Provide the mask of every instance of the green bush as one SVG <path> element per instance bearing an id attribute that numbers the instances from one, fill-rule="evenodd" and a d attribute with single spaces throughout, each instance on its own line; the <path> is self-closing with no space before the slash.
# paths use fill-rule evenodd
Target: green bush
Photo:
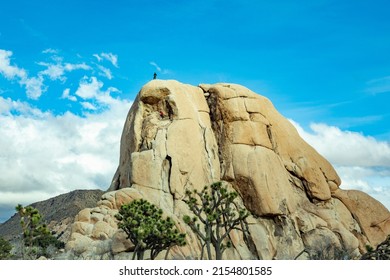
<path id="1" fill-rule="evenodd" d="M 129 239 L 135 246 L 133 259 L 143 259 L 146 250 L 150 250 L 150 258 L 155 259 L 160 252 L 167 249 L 166 258 L 170 248 L 176 245 L 183 246 L 186 244 L 185 239 L 185 233 L 180 233 L 171 218 L 163 219 L 163 211 L 147 201 L 142 199 L 139 200 L 134 200 L 128 204 L 122 205 L 116 217 L 118 221 L 118 227 L 125 231 Z"/>
<path id="2" fill-rule="evenodd" d="M 0 260 L 5 260 L 10 259 L 12 258 L 11 249 L 12 251 L 12 246 L 9 241 L 6 240 L 2 237 L 0 237 Z"/>

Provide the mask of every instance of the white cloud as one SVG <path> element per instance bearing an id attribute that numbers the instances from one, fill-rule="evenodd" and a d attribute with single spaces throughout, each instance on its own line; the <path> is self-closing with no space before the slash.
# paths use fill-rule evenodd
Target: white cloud
<path id="1" fill-rule="evenodd" d="M 118 68 L 118 56 L 111 53 L 101 53 L 101 57 L 102 57 L 112 63 L 112 65 Z"/>
<path id="2" fill-rule="evenodd" d="M 5 78 L 10 79 L 16 79 L 25 80 L 27 77 L 27 72 L 23 69 L 11 64 L 11 60 L 10 59 L 13 54 L 11 51 L 0 49 L 0 72 Z"/>
<path id="3" fill-rule="evenodd" d="M 366 87 L 366 92 L 374 95 L 384 93 L 389 93 L 390 91 L 390 76 L 380 78 L 371 80 L 366 83 L 367 89 Z"/>
<path id="4" fill-rule="evenodd" d="M 162 71 L 161 67 L 158 66 L 158 64 L 152 61 L 151 63 L 150 61 L 150 65 L 154 66 L 158 72 L 161 72 Z"/>
<path id="5" fill-rule="evenodd" d="M 79 87 L 75 93 L 75 94 L 83 99 L 89 99 L 96 98 L 101 92 L 101 88 L 103 87 L 103 83 L 100 81 L 98 81 L 96 77 L 91 77 L 89 80 L 88 77 L 84 77 L 81 81 L 79 85 Z"/>
<path id="6" fill-rule="evenodd" d="M 47 67 L 46 69 L 39 72 L 40 77 L 41 76 L 46 76 L 50 78 L 52 80 L 60 80 L 64 82 L 67 78 L 65 76 L 66 72 L 71 72 L 77 70 L 91 70 L 91 67 L 84 63 L 75 64 L 67 63 L 62 63 L 61 61 L 57 61 L 57 64 L 41 62 L 37 64 Z"/>
<path id="7" fill-rule="evenodd" d="M 97 62 L 101 62 L 103 60 L 102 56 L 101 58 L 98 54 L 93 54 L 93 56 L 99 61 Z"/>
<path id="8" fill-rule="evenodd" d="M 91 67 L 84 63 L 74 64 L 69 63 L 65 63 L 64 65 L 64 69 L 69 72 L 72 71 L 81 69 L 84 70 L 90 70 L 91 68 Z"/>
<path id="9" fill-rule="evenodd" d="M 116 99 L 108 109 L 98 114 L 86 114 L 84 118 L 68 112 L 63 115 L 54 115 L 32 107 L 26 103 L 0 97 L 0 151 L 0 209 L 12 209 L 17 203 L 26 204 L 52 197 L 56 195 L 76 189 L 91 189 L 96 188 L 107 189 L 118 165 L 120 138 L 125 118 L 132 102 Z"/>
<path id="10" fill-rule="evenodd" d="M 390 167 L 390 147 L 389 142 L 379 141 L 374 138 L 369 136 L 365 136 L 360 133 L 349 131 L 344 131 L 334 126 L 329 126 L 325 124 L 319 124 L 315 123 L 310 125 L 311 132 L 306 131 L 295 122 L 291 121 L 295 126 L 300 134 L 306 141 L 317 149 L 317 151 L 327 158 L 333 163 L 338 165 L 355 166 L 386 166 Z"/>
<path id="11" fill-rule="evenodd" d="M 70 90 L 71 89 L 67 88 L 63 91 L 63 93 L 61 97 L 63 99 L 68 99 L 75 102 L 77 101 L 77 97 L 70 94 Z"/>
<path id="12" fill-rule="evenodd" d="M 33 107 L 26 102 L 19 101 L 15 101 L 10 98 L 4 98 L 0 96 L 0 116 L 7 116 L 7 115 L 11 116 L 13 112 L 18 112 L 16 113 L 36 118 L 42 118 L 48 115 L 45 113 L 38 109 Z"/>
<path id="13" fill-rule="evenodd" d="M 6 79 L 11 80 L 16 80 L 20 85 L 25 87 L 27 96 L 32 99 L 38 99 L 41 95 L 46 89 L 43 83 L 43 79 L 41 76 L 33 77 L 28 77 L 27 71 L 15 65 L 12 65 L 11 60 L 12 52 L 0 49 L 0 72 Z"/>
<path id="14" fill-rule="evenodd" d="M 111 80 L 113 77 L 111 70 L 107 68 L 100 65 L 97 66 L 100 71 L 100 75 L 107 78 L 107 79 Z"/>
<path id="15" fill-rule="evenodd" d="M 92 102 L 98 104 L 103 107 L 108 106 L 113 106 L 119 101 L 110 95 L 114 92 L 120 92 L 119 90 L 113 87 L 109 87 L 108 89 L 104 90 L 104 83 L 100 81 L 95 77 L 87 78 L 89 77 L 84 77 L 80 82 L 79 86 L 74 95 L 76 95 L 84 100 L 90 100 L 88 101 L 84 101 L 81 103 L 84 108 L 91 110 L 97 110 L 96 104 L 92 104 Z"/>
<path id="16" fill-rule="evenodd" d="M 58 52 L 59 51 L 51 48 L 49 48 L 42 51 L 43 54 L 57 54 Z"/>
<path id="17" fill-rule="evenodd" d="M 39 77 L 35 77 L 29 78 L 22 82 L 22 84 L 24 84 L 26 88 L 26 93 L 28 98 L 29 97 L 31 99 L 37 100 L 42 94 L 44 92 L 48 89 L 47 88 L 44 84 L 44 80 L 42 76 L 37 76 Z"/>
<path id="18" fill-rule="evenodd" d="M 91 103 L 89 102 L 83 101 L 85 102 L 82 102 L 80 103 L 84 109 L 90 110 L 94 111 L 97 110 L 97 107 Z"/>
<path id="19" fill-rule="evenodd" d="M 41 62 L 39 65 L 48 67 L 47 68 L 47 69 L 40 72 L 42 76 L 43 75 L 47 76 L 52 80 L 56 80 L 58 79 L 62 81 L 64 81 L 67 79 L 63 76 L 64 74 L 64 68 L 59 64 L 50 64 Z"/>
<path id="20" fill-rule="evenodd" d="M 346 189 L 356 189 L 364 191 L 384 204 L 390 210 L 390 143 L 383 141 L 379 141 L 372 137 L 364 135 L 360 133 L 342 130 L 336 127 L 323 124 L 310 124 L 311 131 L 306 131 L 297 123 L 292 120 L 290 120 L 297 129 L 300 135 L 323 156 L 332 163 L 342 180 L 341 188 Z"/>
<path id="21" fill-rule="evenodd" d="M 49 87 L 44 83 L 48 80 L 54 81 L 58 80 L 64 83 L 67 79 L 66 74 L 78 70 L 97 72 L 99 75 L 111 80 L 113 77 L 112 73 L 110 69 L 101 65 L 95 64 L 93 68 L 84 62 L 78 63 L 72 63 L 64 62 L 64 58 L 58 55 L 58 51 L 51 49 L 47 49 L 42 52 L 45 54 L 51 54 L 50 58 L 52 62 L 46 62 L 42 61 L 37 63 L 39 65 L 45 67 L 45 68 L 37 73 L 36 76 L 29 76 L 28 72 L 24 69 L 19 67 L 11 61 L 13 53 L 10 51 L 0 49 L 0 75 L 11 81 L 15 81 L 25 88 L 27 97 L 31 99 L 37 100 Z M 75 94 L 84 99 L 96 97 L 102 95 L 100 91 L 103 84 L 94 77 L 92 77 L 90 84 L 84 80 Z M 102 53 L 99 55 L 92 55 L 99 61 L 106 60 L 116 67 L 118 67 L 118 56 L 111 53 Z M 74 101 L 75 97 L 70 95 L 68 91 L 68 95 L 64 97 Z M 88 94 L 93 94 L 93 96 L 88 96 Z M 110 94 L 106 92 L 105 95 Z"/>
<path id="22" fill-rule="evenodd" d="M 98 54 L 93 54 L 94 57 L 100 62 L 104 60 L 106 60 L 110 62 L 111 64 L 117 68 L 119 67 L 118 64 L 118 56 L 111 53 L 101 53 L 100 55 Z"/>
<path id="23" fill-rule="evenodd" d="M 164 74 L 170 74 L 171 72 L 170 70 L 166 69 L 162 69 L 156 62 L 152 61 L 150 62 L 149 63 L 149 64 L 155 67 L 156 71 L 161 73 Z"/>

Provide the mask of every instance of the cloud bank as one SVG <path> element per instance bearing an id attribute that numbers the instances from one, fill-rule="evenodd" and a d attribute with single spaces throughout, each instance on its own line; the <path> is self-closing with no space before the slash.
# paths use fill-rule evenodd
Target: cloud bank
<path id="1" fill-rule="evenodd" d="M 14 98 L 13 91 L 6 95 L 0 92 L 0 148 L 0 206 L 0 222 L 8 218 L 14 212 L 14 208 L 18 203 L 25 205 L 76 189 L 107 189 L 116 170 L 119 158 L 119 143 L 125 119 L 132 102 L 118 97 L 120 92 L 117 88 L 107 85 L 95 75 L 105 71 L 104 77 L 108 79 L 112 78 L 111 70 L 98 64 L 85 61 L 74 63 L 67 62 L 56 50 L 48 49 L 41 53 L 49 55 L 48 60 L 35 63 L 43 69 L 32 75 L 12 61 L 13 52 L 0 49 L 0 74 L 5 80 L 4 88 L 11 88 L 15 81 L 24 90 L 27 98 L 23 101 Z M 31 99 L 39 100 L 44 92 L 57 82 L 63 89 L 58 93 L 51 90 L 50 94 L 57 95 L 57 102 L 52 104 L 53 108 L 67 104 L 81 107 L 78 113 L 61 109 L 62 113 L 54 113 L 31 105 Z M 108 60 L 113 66 L 118 67 L 117 55 L 101 53 L 102 59 Z M 68 73 L 78 71 L 79 78 L 78 85 L 73 85 L 77 78 L 68 83 Z"/>
<path id="2" fill-rule="evenodd" d="M 341 188 L 346 189 L 355 189 L 363 191 L 367 193 L 381 202 L 390 210 L 390 143 L 383 141 L 379 141 L 372 137 L 355 132 L 341 130 L 340 128 L 321 123 L 314 123 L 310 125 L 310 131 L 306 131 L 297 123 L 292 120 L 290 120 L 296 128 L 301 136 L 331 163 L 335 168 L 342 180 Z"/>
<path id="3" fill-rule="evenodd" d="M 121 100 L 114 103 L 104 112 L 97 114 L 86 114 L 84 118 L 68 112 L 62 115 L 54 115 L 49 112 L 44 112 L 25 103 L 0 97 L 0 152 L 0 208 L 12 208 L 19 203 L 26 204 L 45 199 L 76 189 L 107 189 L 116 170 L 119 158 L 119 142 L 125 118 L 132 102 Z"/>

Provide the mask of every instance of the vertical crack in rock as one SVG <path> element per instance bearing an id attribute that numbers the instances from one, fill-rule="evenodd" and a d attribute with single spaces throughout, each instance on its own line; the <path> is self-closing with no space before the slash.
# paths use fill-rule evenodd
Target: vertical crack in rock
<path id="1" fill-rule="evenodd" d="M 171 183 L 172 167 L 172 158 L 168 153 L 168 129 L 165 134 L 165 146 L 166 156 L 164 160 L 164 164 L 167 164 L 166 168 L 164 168 L 165 174 L 166 177 L 167 175 L 167 185 L 169 193 L 171 193 L 174 198 L 174 194 L 171 187 Z"/>
<path id="2" fill-rule="evenodd" d="M 272 133 L 272 128 L 271 130 L 272 125 L 270 124 L 265 126 L 267 131 L 268 137 L 272 145 L 272 149 L 276 154 L 277 152 L 277 143 L 274 141 Z"/>
<path id="3" fill-rule="evenodd" d="M 309 183 L 305 178 L 301 178 L 302 183 L 304 187 L 304 191 L 305 191 L 307 197 L 311 203 L 314 203 L 314 199 L 313 196 L 310 191 Z"/>
<path id="4" fill-rule="evenodd" d="M 207 129 L 208 128 L 204 127 L 200 126 L 200 127 L 202 131 L 204 146 L 205 152 L 206 150 L 207 158 L 207 162 L 211 177 L 211 179 L 213 179 L 215 178 L 215 174 L 212 162 L 211 161 L 211 157 L 213 157 L 213 152 L 208 149 L 206 133 Z"/>
<path id="5" fill-rule="evenodd" d="M 301 175 L 296 170 L 297 166 L 294 166 L 293 170 L 290 169 L 285 167 L 286 171 L 287 171 L 291 178 L 291 180 L 290 182 L 295 186 L 305 192 L 306 196 L 309 200 L 310 202 L 314 203 L 314 199 L 312 194 L 311 193 L 309 185 L 309 182 Z M 291 162 L 293 162 L 292 158 L 290 158 Z"/>
<path id="6" fill-rule="evenodd" d="M 172 121 L 175 115 L 177 115 L 177 112 L 176 113 L 175 110 L 176 108 L 176 112 L 177 110 L 176 105 L 172 99 L 171 101 L 168 97 L 165 101 L 165 105 L 167 116 L 171 121 Z"/>
<path id="7" fill-rule="evenodd" d="M 168 176 L 167 180 L 169 191 L 172 195 L 174 195 L 171 190 L 171 180 L 172 164 L 172 160 L 171 156 L 167 155 L 165 159 L 166 162 L 167 160 L 168 166 L 167 174 Z"/>
<path id="8" fill-rule="evenodd" d="M 132 177 L 132 167 L 130 162 L 129 167 L 129 169 L 127 173 L 127 179 L 128 185 L 124 187 L 130 187 L 132 183 L 131 179 Z"/>
<path id="9" fill-rule="evenodd" d="M 325 179 L 328 184 L 328 185 L 330 189 L 332 195 L 333 193 L 333 192 L 337 190 L 339 186 L 338 182 L 334 179 L 333 180 L 329 178 L 328 177 L 325 171 L 320 167 L 321 168 L 319 168 Z"/>
<path id="10" fill-rule="evenodd" d="M 221 178 L 223 178 L 226 170 L 225 165 L 227 164 L 224 162 L 223 151 L 224 145 L 227 138 L 228 137 L 224 137 L 225 132 L 222 114 L 218 106 L 218 98 L 217 94 L 213 94 L 212 92 L 205 92 L 208 96 L 206 100 L 209 107 L 210 113 L 209 112 L 212 131 L 217 142 L 218 152 L 218 157 L 220 165 Z"/>
<path id="11" fill-rule="evenodd" d="M 245 227 L 246 234 L 243 234 L 244 241 L 252 255 L 255 256 L 256 259 L 261 259 L 259 255 L 256 243 L 253 238 L 250 232 L 249 227 L 247 222 L 245 221 L 243 226 Z"/>
<path id="12" fill-rule="evenodd" d="M 289 174 L 291 176 L 291 180 L 290 181 L 293 185 L 302 190 L 305 191 L 305 188 L 302 181 L 302 178 L 297 175 L 294 171 L 287 169 L 286 170 Z M 300 182 L 300 184 L 297 183 Z"/>

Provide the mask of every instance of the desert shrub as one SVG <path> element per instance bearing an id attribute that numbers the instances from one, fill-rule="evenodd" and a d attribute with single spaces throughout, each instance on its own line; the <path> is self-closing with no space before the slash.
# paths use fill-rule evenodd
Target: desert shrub
<path id="1" fill-rule="evenodd" d="M 129 239 L 135 246 L 133 259 L 144 259 L 144 254 L 146 250 L 150 250 L 150 258 L 155 259 L 160 252 L 167 250 L 165 258 L 167 257 L 170 248 L 176 245 L 183 246 L 186 244 L 185 239 L 185 233 L 180 233 L 171 218 L 163 218 L 163 211 L 147 201 L 142 199 L 138 200 L 135 200 L 127 204 L 122 205 L 116 217 L 118 221 L 118 227 L 125 231 Z"/>

